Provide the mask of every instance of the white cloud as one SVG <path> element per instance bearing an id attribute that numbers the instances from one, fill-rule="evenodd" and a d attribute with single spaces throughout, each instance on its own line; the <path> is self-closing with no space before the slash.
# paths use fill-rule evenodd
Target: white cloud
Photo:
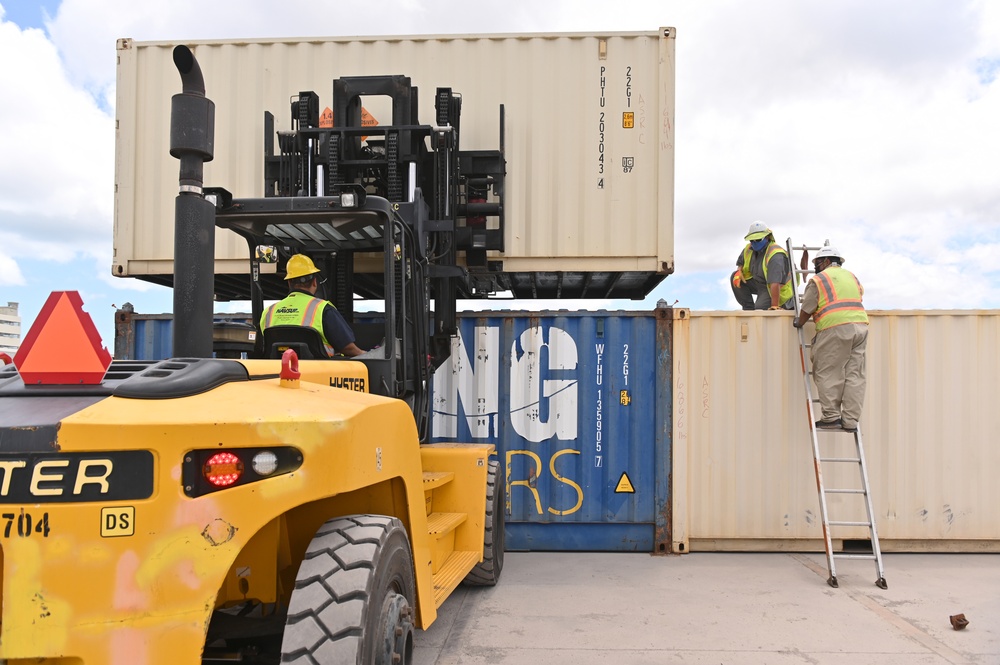
<path id="1" fill-rule="evenodd" d="M 849 267 L 867 275 L 868 302 L 880 307 L 920 308 L 999 306 L 1000 299 L 975 278 L 1000 231 L 1000 194 L 995 185 L 995 156 L 1000 150 L 1000 134 L 989 129 L 1000 109 L 1000 84 L 981 85 L 975 63 L 997 53 L 996 9 L 983 3 L 924 2 L 910 3 L 845 3 L 782 3 L 787 12 L 766 11 L 760 4 L 731 6 L 731 20 L 720 25 L 698 24 L 709 45 L 692 46 L 701 60 L 685 67 L 678 55 L 677 271 L 728 270 L 740 249 L 746 226 L 757 217 L 769 222 L 778 237 L 816 244 L 828 237 L 852 257 Z M 685 98 L 680 74 L 686 74 L 692 93 Z M 683 30 L 679 31 L 678 52 L 683 53 Z"/>
<path id="2" fill-rule="evenodd" d="M 106 249 L 111 229 L 114 140 L 112 119 L 98 109 L 92 98 L 68 80 L 55 47 L 39 29 L 21 30 L 14 24 L 0 20 L 0 59 L 10 64 L 0 69 L 0 88 L 3 98 L 0 108 L 0 142 L 4 147 L 4 159 L 0 161 L 0 229 L 4 234 L 10 257 L 32 256 L 41 259 L 61 261 L 78 252 L 94 254 Z"/>
<path id="3" fill-rule="evenodd" d="M 23 30 L 0 17 L 0 58 L 17 65 L 0 69 L 0 222 L 5 258 L 0 260 L 0 285 L 19 285 L 41 272 L 23 269 L 28 259 L 67 265 L 96 265 L 93 275 L 79 276 L 94 299 L 131 299 L 142 312 L 144 299 L 160 308 L 164 289 L 109 277 L 113 192 L 115 43 L 119 37 L 177 42 L 196 39 L 346 35 L 653 30 L 661 26 L 677 26 L 676 272 L 640 306 L 653 307 L 658 297 L 696 308 L 735 307 L 726 280 L 750 221 L 763 218 L 782 239 L 819 243 L 827 237 L 840 246 L 868 289 L 866 300 L 873 307 L 1000 307 L 1000 296 L 991 285 L 1000 238 L 1000 194 L 995 175 L 1000 133 L 992 129 L 1000 115 L 1000 83 L 995 74 L 1000 58 L 1000 3 L 983 0 L 845 0 L 834 3 L 817 0 L 703 1 L 640 0 L 624 6 L 589 0 L 509 1 L 501 6 L 451 0 L 379 0 L 318 6 L 315 0 L 290 0 L 280 6 L 261 0 L 222 0 L 215 2 L 136 3 L 123 0 L 64 0 L 42 30 Z M 577 310 L 588 303 L 534 303 Z"/>
<path id="4" fill-rule="evenodd" d="M 20 269 L 15 260 L 4 252 L 0 251 L 0 286 L 23 285 L 25 281 Z"/>

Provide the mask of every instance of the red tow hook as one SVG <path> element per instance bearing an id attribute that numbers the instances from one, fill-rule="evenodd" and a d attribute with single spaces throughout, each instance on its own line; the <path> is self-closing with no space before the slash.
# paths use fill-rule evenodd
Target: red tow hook
<path id="1" fill-rule="evenodd" d="M 281 386 L 291 388 L 299 388 L 300 373 L 298 367 L 298 357 L 293 349 L 286 349 L 282 355 L 282 362 L 281 371 L 279 377 Z"/>

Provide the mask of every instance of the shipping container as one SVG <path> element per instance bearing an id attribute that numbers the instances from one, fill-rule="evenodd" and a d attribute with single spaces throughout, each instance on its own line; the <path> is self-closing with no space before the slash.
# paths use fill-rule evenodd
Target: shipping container
<path id="1" fill-rule="evenodd" d="M 116 310 L 115 321 L 114 358 L 120 360 L 163 360 L 171 357 L 173 352 L 173 314 L 136 314 L 131 303 L 125 303 L 121 309 Z M 253 350 L 256 332 L 249 313 L 215 313 L 213 324 L 213 352 L 217 357 L 236 358 L 247 357 Z"/>
<path id="2" fill-rule="evenodd" d="M 822 550 L 823 545 L 802 374 L 796 337 L 787 313 L 695 312 L 674 309 L 673 547 L 676 551 L 805 549 Z M 878 533 L 883 551 L 1000 551 L 1000 486 L 993 477 L 1000 464 L 1000 448 L 995 441 L 1000 424 L 998 369 L 1000 365 L 1000 311 L 871 311 L 867 359 L 867 395 L 861 421 Z M 869 539 L 867 527 L 840 527 L 835 548 Z M 824 472 L 826 487 L 849 487 L 857 472 Z M 830 496 L 829 504 L 849 511 L 861 508 L 857 496 Z M 826 445 L 852 445 L 850 436 Z"/>
<path id="3" fill-rule="evenodd" d="M 462 95 L 462 150 L 496 150 L 502 137 L 507 170 L 503 253 L 494 253 L 518 297 L 643 297 L 673 269 L 675 29 L 640 33 L 465 35 L 417 37 L 371 37 L 187 42 L 201 65 L 209 98 L 215 101 L 215 156 L 205 167 L 205 185 L 225 188 L 239 197 L 263 196 L 264 111 L 274 113 L 277 131 L 290 129 L 289 99 L 301 91 L 317 91 L 321 107 L 331 105 L 333 79 L 344 76 L 404 74 L 419 88 L 420 121 L 431 124 L 435 88 L 450 87 Z M 113 275 L 171 285 L 174 201 L 177 190 L 177 162 L 168 154 L 170 98 L 182 88 L 171 55 L 175 43 L 118 41 L 115 206 Z M 247 243 L 229 231 L 216 231 L 216 274 L 235 275 L 248 272 Z M 229 291 L 216 279 L 217 298 L 240 297 L 240 287 Z M 388 114 L 373 99 L 370 111 L 376 120 Z M 371 272 L 381 272 L 381 263 L 371 265 Z M 273 274 L 274 264 L 261 266 Z"/>
<path id="4" fill-rule="evenodd" d="M 670 409 L 669 309 L 652 312 L 570 312 L 465 314 L 460 320 L 460 336 L 454 342 L 451 358 L 435 373 L 432 403 L 432 433 L 435 440 L 495 443 L 506 475 L 508 550 L 666 551 L 669 547 Z"/>
<path id="5" fill-rule="evenodd" d="M 485 315 L 461 313 L 450 359 L 437 371 L 433 381 L 431 431 L 432 440 L 495 444 L 505 473 L 507 496 L 507 548 L 525 550 L 669 551 L 670 408 L 670 309 L 649 312 L 495 312 Z M 116 316 L 116 358 L 129 351 L 133 360 L 154 360 L 169 357 L 172 322 L 170 314 L 144 315 L 119 310 Z M 243 322 L 249 315 L 230 314 L 225 322 Z M 380 315 L 360 312 L 359 321 Z"/>
<path id="6" fill-rule="evenodd" d="M 515 312 L 463 313 L 451 359 L 434 375 L 432 434 L 436 441 L 494 442 L 499 449 L 508 488 L 508 545 L 515 549 L 676 551 L 820 551 L 824 550 L 797 338 L 787 313 L 699 312 L 667 308 L 648 312 Z M 867 357 L 867 396 L 861 422 L 882 551 L 1000 552 L 1000 487 L 993 476 L 1000 463 L 997 369 L 1000 365 L 1000 311 L 872 311 Z M 169 349 L 170 315 L 134 315 L 134 326 L 151 340 L 139 349 Z M 838 528 L 834 545 L 838 550 L 868 540 L 867 528 Z M 824 476 L 830 488 L 848 480 L 829 471 Z"/>

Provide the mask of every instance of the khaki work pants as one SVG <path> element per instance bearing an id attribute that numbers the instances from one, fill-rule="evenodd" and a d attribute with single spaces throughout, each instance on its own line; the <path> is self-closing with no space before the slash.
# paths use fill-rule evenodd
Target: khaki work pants
<path id="1" fill-rule="evenodd" d="M 841 418 L 844 428 L 856 428 L 861 413 L 866 389 L 865 356 L 868 332 L 868 326 L 859 322 L 835 326 L 821 331 L 814 337 L 811 356 L 813 369 L 813 377 L 821 407 L 823 421 L 834 421 Z"/>

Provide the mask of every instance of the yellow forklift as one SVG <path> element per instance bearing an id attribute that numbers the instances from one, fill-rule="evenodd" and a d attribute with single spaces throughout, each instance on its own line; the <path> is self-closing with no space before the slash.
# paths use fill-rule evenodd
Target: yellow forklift
<path id="1" fill-rule="evenodd" d="M 172 99 L 170 153 L 180 160 L 179 194 L 176 199 L 173 358 L 163 361 L 110 361 L 72 291 L 53 294 L 17 356 L 0 370 L 0 594 L 0 663 L 74 665 L 223 663 L 411 663 L 414 630 L 427 628 L 458 584 L 495 585 L 503 566 L 503 487 L 492 445 L 426 444 L 431 374 L 448 356 L 456 326 L 455 300 L 503 289 L 503 275 L 490 268 L 486 252 L 503 247 L 503 147 L 492 152 L 459 149 L 461 97 L 446 88 L 437 89 L 435 124 L 417 122 L 417 90 L 402 76 L 346 78 L 334 81 L 333 126 L 320 126 L 319 98 L 309 91 L 293 97 L 291 131 L 275 132 L 273 117 L 265 114 L 265 196 L 239 199 L 223 189 L 203 187 L 203 166 L 214 152 L 214 110 L 193 52 L 182 46 L 173 51 L 184 89 Z M 293 255 L 305 255 L 322 268 L 332 287 L 329 294 L 367 352 L 354 358 L 328 357 L 311 328 L 259 329 L 250 358 L 212 358 L 212 303 L 219 292 L 250 299 L 257 322 L 265 301 L 284 298 L 283 267 Z M 247 239 L 251 277 L 242 285 L 214 273 L 214 228 L 230 229 Z M 392 99 L 392 123 L 362 127 L 362 99 L 373 94 Z M 353 294 L 382 303 L 377 314 L 356 318 Z M 277 262 L 277 274 L 262 275 L 261 262 Z M 67 342 L 57 354 L 51 343 L 55 337 Z"/>

